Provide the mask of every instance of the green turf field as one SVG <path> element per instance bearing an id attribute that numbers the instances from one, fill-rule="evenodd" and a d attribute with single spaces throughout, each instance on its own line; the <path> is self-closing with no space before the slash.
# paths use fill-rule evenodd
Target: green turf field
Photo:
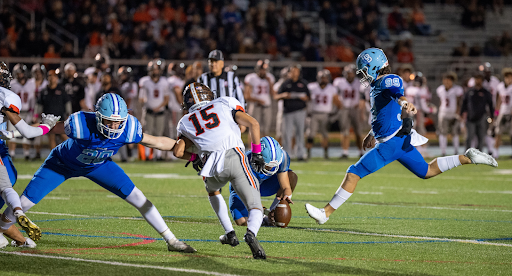
<path id="1" fill-rule="evenodd" d="M 300 179 L 293 197 L 293 217 L 287 229 L 262 227 L 258 236 L 267 253 L 268 260 L 253 260 L 249 248 L 242 240 L 246 228 L 235 226 L 241 244 L 234 248 L 218 243 L 218 237 L 224 232 L 209 204 L 201 179 L 181 162 L 169 163 L 139 163 L 121 164 L 137 185 L 157 207 L 174 233 L 199 251 L 192 255 L 168 252 L 164 241 L 140 216 L 136 209 L 85 178 L 66 181 L 27 213 L 43 230 L 43 237 L 38 243 L 37 249 L 23 250 L 9 247 L 0 252 L 0 275 L 203 275 L 209 273 L 247 275 L 512 275 L 512 161 L 499 159 L 500 169 L 469 165 L 449 171 L 438 177 L 428 180 L 420 180 L 396 162 L 362 180 L 351 198 L 321 227 L 307 216 L 304 207 L 306 201 L 321 208 L 329 201 L 339 185 L 346 169 L 353 161 L 329 161 L 317 160 L 304 163 L 291 163 Z M 19 178 L 16 188 L 20 195 L 41 162 L 16 162 Z M 269 206 L 273 198 L 263 198 L 264 205 Z M 29 253 L 23 255 L 3 254 L 13 252 Z M 227 188 L 223 193 L 227 200 Z"/>

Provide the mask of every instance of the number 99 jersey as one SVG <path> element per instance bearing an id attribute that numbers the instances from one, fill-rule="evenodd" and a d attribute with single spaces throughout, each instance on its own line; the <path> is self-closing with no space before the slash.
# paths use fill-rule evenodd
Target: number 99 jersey
<path id="1" fill-rule="evenodd" d="M 372 83 L 370 93 L 371 115 L 371 125 L 376 139 L 382 139 L 390 137 L 398 132 L 402 125 L 401 112 L 401 108 L 397 100 L 404 95 L 403 80 L 397 75 L 389 74 L 384 76 Z"/>
<path id="2" fill-rule="evenodd" d="M 95 113 L 91 112 L 76 112 L 69 117 L 64 123 L 66 135 L 70 138 L 59 145 L 50 153 L 56 156 L 71 169 L 76 170 L 90 169 L 102 164 L 116 154 L 120 147 L 126 144 L 135 143 L 139 143 L 143 138 L 142 127 L 139 121 L 133 115 L 128 115 L 124 131 L 120 137 L 116 139 L 108 139 L 98 131 Z"/>
<path id="3" fill-rule="evenodd" d="M 237 111 L 245 112 L 241 104 L 237 99 L 230 97 L 219 97 L 201 108 L 182 117 L 178 124 L 177 129 L 178 137 L 184 136 L 193 142 L 200 151 L 210 153 L 212 152 L 223 151 L 237 147 L 244 149 L 244 145 L 241 139 L 241 133 L 237 123 L 235 122 L 234 117 Z"/>

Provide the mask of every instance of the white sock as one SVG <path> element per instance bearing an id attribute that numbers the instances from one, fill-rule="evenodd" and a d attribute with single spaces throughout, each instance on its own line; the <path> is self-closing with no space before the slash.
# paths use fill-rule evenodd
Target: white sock
<path id="1" fill-rule="evenodd" d="M 176 237 L 175 236 L 172 232 L 171 232 L 169 228 L 168 228 L 162 233 L 159 234 L 165 239 L 163 240 L 168 241 Z"/>
<path id="2" fill-rule="evenodd" d="M 15 155 L 15 150 L 11 151 L 9 151 L 9 153 L 13 158 Z"/>
<path id="3" fill-rule="evenodd" d="M 453 155 L 451 156 L 441 157 L 437 158 L 437 163 L 439 168 L 441 172 L 445 172 L 446 171 L 462 165 L 459 159 L 459 156 L 457 155 Z"/>
<path id="4" fill-rule="evenodd" d="M 452 137 L 454 149 L 455 150 L 454 154 L 457 155 L 458 155 L 459 149 L 459 136 L 457 135 L 455 135 Z"/>
<path id="5" fill-rule="evenodd" d="M 12 208 L 14 210 L 15 208 L 19 208 L 23 207 L 21 205 L 20 198 L 16 191 L 11 187 L 12 188 L 6 188 L 2 193 L 2 195 L 1 195 L 6 204 Z"/>
<path id="6" fill-rule="evenodd" d="M 353 194 L 345 190 L 340 186 L 340 188 L 338 189 L 333 197 L 329 203 L 329 205 L 335 209 L 337 209 Z"/>
<path id="7" fill-rule="evenodd" d="M 149 158 L 151 150 L 151 148 L 147 147 L 145 147 L 145 155 L 148 159 Z"/>
<path id="8" fill-rule="evenodd" d="M 447 142 L 447 137 L 444 135 L 439 135 L 439 144 L 441 151 L 442 155 L 445 155 L 446 154 Z"/>
<path id="9" fill-rule="evenodd" d="M 344 155 L 348 155 L 349 153 L 348 149 L 343 149 L 343 153 Z"/>
<path id="10" fill-rule="evenodd" d="M 225 231 L 225 233 L 228 233 L 234 230 L 229 215 L 226 203 L 222 195 L 218 194 L 219 195 L 209 196 L 209 200 L 211 205 L 213 209 L 217 215 L 219 220 Z"/>
<path id="11" fill-rule="evenodd" d="M 281 200 L 279 200 L 276 198 L 278 197 L 274 198 L 274 200 L 270 207 L 270 211 L 272 211 L 276 208 L 280 201 Z"/>
<path id="12" fill-rule="evenodd" d="M 136 208 L 146 220 L 158 233 L 163 234 L 166 230 L 170 231 L 168 227 L 157 209 L 145 196 L 136 186 L 133 191 L 128 196 L 125 200 Z"/>
<path id="13" fill-rule="evenodd" d="M 159 159 L 160 159 L 162 155 L 162 151 L 157 149 L 152 150 L 154 151 L 154 158 Z"/>
<path id="14" fill-rule="evenodd" d="M 20 200 L 22 208 L 23 211 L 26 212 L 36 204 L 32 202 L 24 195 L 23 194 L 20 198 Z"/>
<path id="15" fill-rule="evenodd" d="M 263 212 L 259 209 L 252 209 L 249 211 L 249 215 L 247 223 L 247 229 L 251 231 L 256 236 L 261 226 L 263 219 Z"/>

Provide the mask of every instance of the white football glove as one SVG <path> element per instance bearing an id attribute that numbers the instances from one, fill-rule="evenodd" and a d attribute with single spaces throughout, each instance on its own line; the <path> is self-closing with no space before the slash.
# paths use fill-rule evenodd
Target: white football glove
<path id="1" fill-rule="evenodd" d="M 52 114 L 49 114 L 47 115 L 43 113 L 41 115 L 41 125 L 45 125 L 46 126 L 50 129 L 52 129 L 60 119 L 62 117 L 60 116 L 56 116 Z"/>

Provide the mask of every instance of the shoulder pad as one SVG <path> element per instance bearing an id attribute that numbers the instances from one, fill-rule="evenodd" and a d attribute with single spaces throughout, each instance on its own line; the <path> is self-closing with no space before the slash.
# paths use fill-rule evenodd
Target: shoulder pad
<path id="1" fill-rule="evenodd" d="M 88 139 L 90 135 L 89 124 L 92 123 L 96 126 L 96 118 L 94 112 L 84 112 L 81 111 L 71 114 L 68 119 L 64 122 L 65 132 L 68 137 L 76 139 Z"/>
<path id="2" fill-rule="evenodd" d="M 125 130 L 124 132 L 126 136 L 125 142 L 128 143 L 139 143 L 142 139 L 143 134 L 142 130 L 142 126 L 135 116 L 129 115 L 127 119 L 126 124 Z"/>
<path id="3" fill-rule="evenodd" d="M 5 96 L 4 101 L 4 107 L 11 111 L 16 113 L 19 114 L 21 109 L 22 109 L 22 105 L 21 98 L 16 94 L 8 89 L 1 87 L 0 91 L 4 93 Z"/>

